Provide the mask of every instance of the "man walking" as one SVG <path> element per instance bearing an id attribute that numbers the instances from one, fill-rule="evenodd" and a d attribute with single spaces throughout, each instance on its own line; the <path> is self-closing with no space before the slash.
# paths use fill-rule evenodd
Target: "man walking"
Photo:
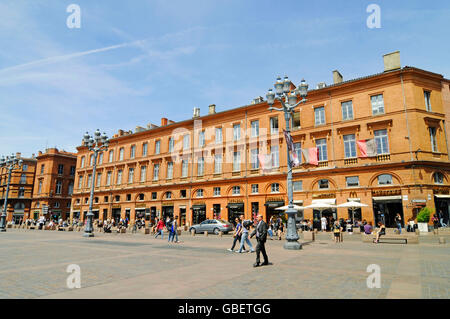
<path id="1" fill-rule="evenodd" d="M 251 238 L 256 234 L 257 243 L 256 250 L 256 263 L 252 266 L 257 267 L 261 265 L 269 265 L 268 257 L 266 253 L 265 246 L 265 244 L 267 236 L 267 229 L 268 229 L 267 225 L 263 220 L 263 219 L 262 215 L 258 215 L 258 223 L 255 230 L 252 233 L 250 237 Z M 264 262 L 260 265 L 260 253 L 262 253 L 264 258 Z"/>

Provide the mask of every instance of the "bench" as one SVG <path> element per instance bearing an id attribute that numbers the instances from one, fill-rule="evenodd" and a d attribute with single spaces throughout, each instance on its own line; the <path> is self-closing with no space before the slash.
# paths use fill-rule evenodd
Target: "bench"
<path id="1" fill-rule="evenodd" d="M 400 241 L 405 243 L 406 244 L 418 244 L 419 242 L 419 236 L 415 235 L 399 235 L 387 234 L 389 235 L 384 235 L 380 236 L 379 241 L 378 243 L 392 241 Z M 363 234 L 362 237 L 362 241 L 366 243 L 372 243 L 375 241 L 376 237 L 375 235 L 369 235 Z"/>

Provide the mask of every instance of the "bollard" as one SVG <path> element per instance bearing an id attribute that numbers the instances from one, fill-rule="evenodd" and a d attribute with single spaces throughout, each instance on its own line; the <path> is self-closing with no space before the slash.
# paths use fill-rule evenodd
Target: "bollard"
<path id="1" fill-rule="evenodd" d="M 191 235 L 194 236 L 195 236 L 196 232 L 193 228 L 191 231 Z"/>
<path id="2" fill-rule="evenodd" d="M 204 231 L 204 236 L 207 237 L 208 237 L 208 232 L 206 231 Z"/>
<path id="3" fill-rule="evenodd" d="M 443 237 L 439 237 L 439 244 L 445 244 L 446 242 L 445 238 Z"/>
<path id="4" fill-rule="evenodd" d="M 219 233 L 219 237 L 222 237 L 223 236 L 223 232 L 221 230 Z"/>

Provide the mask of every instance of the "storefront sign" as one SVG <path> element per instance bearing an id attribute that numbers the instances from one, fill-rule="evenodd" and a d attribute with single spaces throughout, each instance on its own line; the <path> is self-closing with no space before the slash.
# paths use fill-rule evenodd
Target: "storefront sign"
<path id="1" fill-rule="evenodd" d="M 318 194 L 312 195 L 312 198 L 319 199 L 325 199 L 332 198 L 336 198 L 336 194 L 332 193 L 328 194 Z"/>
<path id="2" fill-rule="evenodd" d="M 245 202 L 241 199 L 231 199 L 230 198 L 229 203 L 243 203 Z"/>
<path id="3" fill-rule="evenodd" d="M 119 205 L 114 205 L 113 204 L 112 209 L 121 209 L 121 206 Z"/>
<path id="4" fill-rule="evenodd" d="M 403 201 L 408 201 L 408 195 L 403 195 Z"/>
<path id="5" fill-rule="evenodd" d="M 134 207 L 139 208 L 146 208 L 146 205 L 144 204 L 136 204 L 136 206 Z"/>
<path id="6" fill-rule="evenodd" d="M 372 191 L 372 196 L 392 196 L 401 195 L 401 190 L 380 190 L 376 191 Z"/>
<path id="7" fill-rule="evenodd" d="M 271 197 L 273 198 L 268 198 L 266 202 L 284 202 L 284 198 L 282 197 Z"/>
<path id="8" fill-rule="evenodd" d="M 412 198 L 411 203 L 426 203 L 426 199 L 413 199 Z"/>
<path id="9" fill-rule="evenodd" d="M 439 187 L 435 187 L 434 189 L 433 187 L 433 194 L 443 194 L 445 195 L 450 193 L 450 189 L 448 188 Z"/>
<path id="10" fill-rule="evenodd" d="M 205 202 L 195 202 L 194 201 L 193 206 L 206 206 Z"/>
<path id="11" fill-rule="evenodd" d="M 174 206 L 174 203 L 172 202 L 166 202 L 161 204 L 163 205 L 161 206 Z"/>

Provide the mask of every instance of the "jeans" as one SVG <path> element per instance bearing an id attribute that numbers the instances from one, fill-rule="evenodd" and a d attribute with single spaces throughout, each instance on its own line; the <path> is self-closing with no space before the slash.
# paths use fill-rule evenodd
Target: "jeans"
<path id="1" fill-rule="evenodd" d="M 155 237 L 156 238 L 160 235 L 161 235 L 161 239 L 163 239 L 163 230 L 161 229 L 162 230 L 158 230 L 158 232 Z"/>
<path id="2" fill-rule="evenodd" d="M 173 242 L 176 236 L 176 242 L 178 242 L 178 235 L 176 231 L 171 232 L 173 231 L 169 232 L 169 237 L 168 242 L 172 241 Z"/>
<path id="3" fill-rule="evenodd" d="M 273 238 L 273 233 L 272 229 L 268 229 L 268 233 L 271 238 Z"/>
<path id="4" fill-rule="evenodd" d="M 401 224 L 399 223 L 397 223 L 397 227 L 399 232 L 399 234 L 401 234 L 402 228 Z"/>
<path id="5" fill-rule="evenodd" d="M 250 251 L 254 251 L 253 247 L 249 239 L 248 240 L 249 233 L 247 232 L 243 232 L 245 233 L 242 233 L 241 243 L 240 247 L 239 252 L 243 252 L 242 251 L 245 243 L 246 241 L 250 248 Z"/>
<path id="6" fill-rule="evenodd" d="M 231 250 L 234 250 L 234 248 L 237 242 L 239 242 L 241 238 L 241 236 L 235 236 L 233 240 L 233 244 L 232 245 Z"/>

